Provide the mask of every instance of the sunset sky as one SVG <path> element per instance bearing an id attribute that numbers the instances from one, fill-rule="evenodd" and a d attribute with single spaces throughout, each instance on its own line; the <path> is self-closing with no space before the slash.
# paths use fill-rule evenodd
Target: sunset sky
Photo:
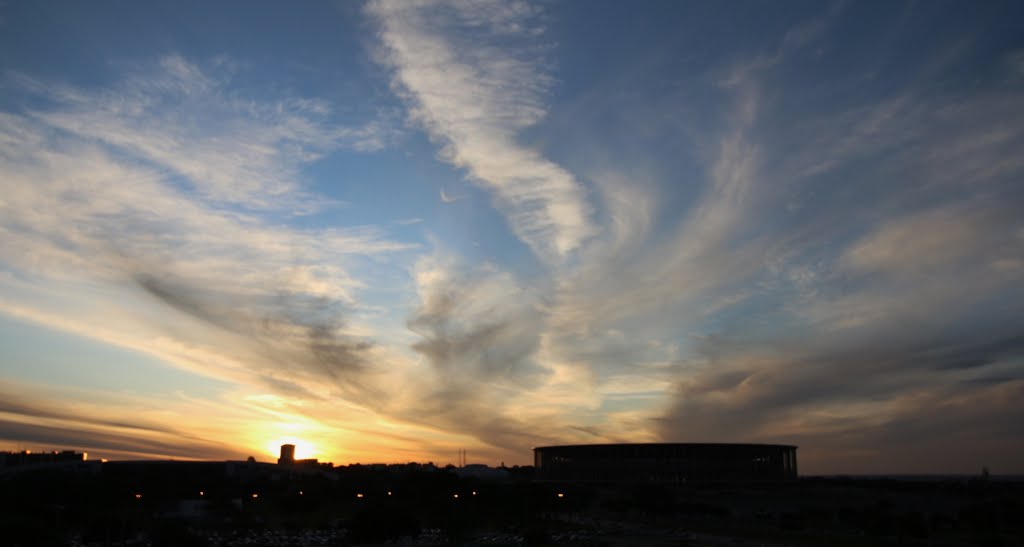
<path id="1" fill-rule="evenodd" d="M 299 2 L 12 2 L 0 4 L 0 450 L 76 449 L 96 458 L 273 459 L 281 442 L 298 443 L 298 456 L 336 462 L 455 462 L 462 448 L 472 463 L 531 464 L 533 445 L 604 442 L 765 442 L 796 444 L 802 473 L 1024 473 L 1024 2 L 454 1 Z"/>

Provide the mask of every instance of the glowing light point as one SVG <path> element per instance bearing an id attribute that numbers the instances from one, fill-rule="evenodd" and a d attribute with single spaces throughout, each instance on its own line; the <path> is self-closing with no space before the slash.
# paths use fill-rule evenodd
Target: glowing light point
<path id="1" fill-rule="evenodd" d="M 458 494 L 454 494 L 453 497 L 453 498 L 458 499 L 459 497 L 459 495 Z"/>
<path id="2" fill-rule="evenodd" d="M 137 494 L 134 495 L 135 499 L 141 499 L 142 495 L 137 493 Z"/>
<path id="3" fill-rule="evenodd" d="M 391 491 L 387 491 L 387 495 L 390 496 L 392 495 L 392 492 Z"/>
<path id="4" fill-rule="evenodd" d="M 365 495 L 361 493 L 357 493 L 356 496 L 358 498 L 363 498 L 364 496 Z"/>
<path id="5" fill-rule="evenodd" d="M 201 497 L 205 495 L 205 492 L 204 491 L 200 491 L 199 494 Z"/>
<path id="6" fill-rule="evenodd" d="M 564 498 L 564 494 L 562 493 L 558 493 L 557 496 L 559 498 Z"/>
<path id="7" fill-rule="evenodd" d="M 258 498 L 258 494 L 257 493 L 253 493 L 252 496 L 253 499 L 257 499 Z"/>

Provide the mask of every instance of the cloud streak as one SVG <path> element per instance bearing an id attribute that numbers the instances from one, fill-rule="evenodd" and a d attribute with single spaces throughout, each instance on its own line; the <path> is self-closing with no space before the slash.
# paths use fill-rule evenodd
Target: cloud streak
<path id="1" fill-rule="evenodd" d="M 408 103 L 411 117 L 442 145 L 441 157 L 468 172 L 472 181 L 495 194 L 497 206 L 504 212 L 517 236 L 542 258 L 557 261 L 576 249 L 593 231 L 584 190 L 573 175 L 519 142 L 519 133 L 540 121 L 545 113 L 543 97 L 551 82 L 527 47 L 517 51 L 508 47 L 510 41 L 522 43 L 536 38 L 541 29 L 532 19 L 534 9 L 521 2 L 406 2 L 376 1 L 367 4 L 367 12 L 380 24 L 381 60 L 394 70 L 394 84 Z"/>
<path id="2" fill-rule="evenodd" d="M 209 200 L 259 209 L 280 208 L 287 203 L 298 211 L 311 206 L 315 202 L 302 194 L 298 168 L 335 149 L 348 148 L 363 151 L 380 150 L 390 135 L 378 119 L 353 127 L 331 125 L 331 107 L 325 101 L 293 97 L 263 104 L 228 94 L 232 68 L 226 60 L 212 63 L 213 73 L 174 54 L 160 58 L 158 70 L 143 69 L 123 81 L 116 89 L 102 93 L 89 93 L 65 87 L 49 93 L 62 102 L 60 110 L 37 111 L 32 115 L 46 125 L 120 149 L 185 179 L 195 191 Z M 42 90 L 47 86 L 30 80 L 25 86 Z"/>
<path id="3" fill-rule="evenodd" d="M 370 226 L 300 229 L 278 224 L 273 217 L 320 208 L 315 195 L 303 193 L 298 168 L 339 147 L 376 148 L 361 139 L 377 137 L 328 123 L 326 103 L 292 97 L 269 103 L 243 99 L 225 90 L 227 68 L 211 73 L 176 56 L 167 56 L 149 73 L 141 71 L 107 91 L 91 92 L 64 86 L 47 87 L 16 75 L 15 82 L 47 105 L 20 114 L 4 113 L 0 141 L 5 197 L 0 204 L 4 264 L 13 275 L 0 286 L 4 308 L 22 317 L 155 353 L 194 372 L 313 397 L 334 395 L 368 403 L 382 396 L 369 379 L 373 343 L 348 321 L 362 306 L 355 294 L 366 286 L 352 274 L 370 256 L 408 251 L 414 246 L 389 240 L 380 229 Z M 106 336 L 88 323 L 95 313 L 106 313 L 113 324 L 128 316 L 122 336 Z M 71 293 L 89 284 L 103 287 L 103 293 L 80 292 L 67 301 L 47 303 L 46 295 Z M 178 314 L 153 314 L 159 307 Z M 194 115 L 212 122 L 200 124 Z"/>
<path id="4" fill-rule="evenodd" d="M 914 80 L 868 106 L 857 104 L 844 113 L 819 120 L 814 109 L 789 109 L 784 121 L 765 111 L 744 132 L 762 159 L 748 175 L 776 194 L 751 194 L 744 217 L 761 224 L 754 257 L 766 269 L 747 269 L 749 293 L 735 308 L 745 315 L 724 316 L 712 336 L 694 333 L 670 407 L 658 422 L 659 434 L 665 439 L 754 440 L 807 443 L 802 453 L 812 465 L 867 472 L 970 470 L 985 463 L 971 458 L 995 458 L 1007 467 L 1022 448 L 1012 435 L 1024 353 L 1013 319 L 1024 312 L 1012 299 L 1020 274 L 1013 257 L 1021 253 L 1020 221 L 1010 210 L 1022 197 L 1015 185 L 1023 168 L 1007 158 L 1005 145 L 1020 139 L 1020 121 L 1001 123 L 997 131 L 976 122 L 1020 99 L 1002 91 L 946 89 L 940 97 Z M 756 82 L 763 89 L 800 58 L 798 49 L 757 67 Z M 935 453 L 951 454 L 949 459 L 927 469 L 917 464 Z M 956 435 L 939 440 L 944 420 L 955 424 Z M 955 68 L 932 63 L 924 80 Z"/>
<path id="5" fill-rule="evenodd" d="M 57 395 L 52 390 L 47 393 L 34 386 L 5 382 L 0 387 L 4 402 L 0 407 L 0 440 L 22 444 L 29 443 L 33 447 L 71 448 L 127 457 L 195 458 L 200 457 L 240 457 L 237 448 L 225 443 L 202 437 L 209 431 L 189 431 L 169 426 L 155 418 L 152 411 L 141 410 L 136 406 L 131 417 L 124 412 L 111 412 L 110 405 L 124 402 L 106 399 L 104 406 L 83 402 L 81 393 L 74 393 L 75 401 L 68 403 L 52 402 L 46 395 Z M 66 398 L 70 393 L 59 394 Z"/>

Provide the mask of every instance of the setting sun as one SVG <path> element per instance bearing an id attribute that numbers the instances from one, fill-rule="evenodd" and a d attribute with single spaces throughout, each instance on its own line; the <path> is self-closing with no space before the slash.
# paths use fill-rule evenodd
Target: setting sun
<path id="1" fill-rule="evenodd" d="M 281 445 L 290 444 L 295 446 L 295 451 L 294 456 L 296 460 L 317 458 L 317 451 L 316 446 L 307 441 L 293 437 L 282 437 L 269 441 L 266 447 L 267 452 L 275 459 L 280 455 Z"/>
<path id="2" fill-rule="evenodd" d="M 260 448 L 259 452 L 265 455 L 258 458 L 276 461 L 281 453 L 281 446 L 287 444 L 295 445 L 294 458 L 298 460 L 318 458 L 324 456 L 320 451 L 324 448 L 308 439 L 325 439 L 324 432 L 321 427 L 303 417 L 287 415 L 281 416 L 282 420 L 271 422 L 263 422 L 248 429 L 247 434 L 252 446 Z"/>

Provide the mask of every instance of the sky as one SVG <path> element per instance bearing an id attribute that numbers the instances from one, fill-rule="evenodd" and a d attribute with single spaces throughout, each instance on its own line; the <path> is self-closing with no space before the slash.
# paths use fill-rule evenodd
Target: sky
<path id="1" fill-rule="evenodd" d="M 336 463 L 456 461 L 463 448 L 470 463 L 529 464 L 536 445 L 622 442 L 756 442 L 799 445 L 800 473 L 1024 473 L 1024 5 L 1019 2 L 774 2 L 429 0 L 350 2 L 13 2 L 0 4 L 0 450 L 76 449 L 96 458 L 275 459 L 280 443 L 297 443 L 297 455 Z"/>

